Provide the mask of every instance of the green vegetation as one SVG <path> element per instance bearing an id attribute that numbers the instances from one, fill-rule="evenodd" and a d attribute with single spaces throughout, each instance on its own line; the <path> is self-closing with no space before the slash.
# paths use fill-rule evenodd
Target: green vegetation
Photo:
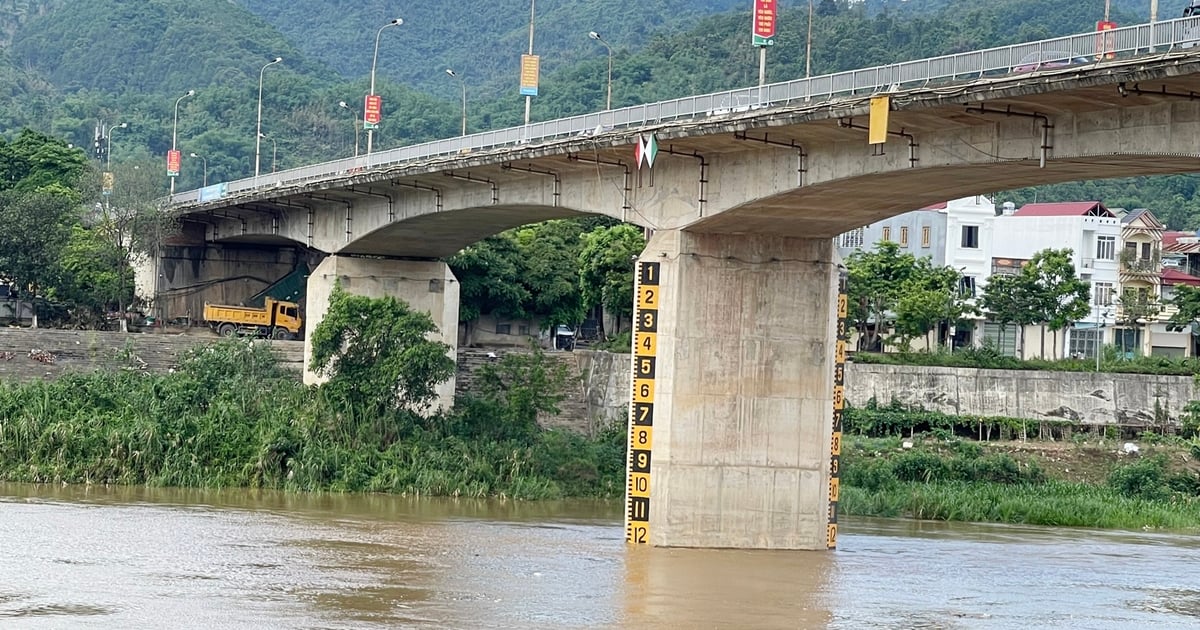
<path id="1" fill-rule="evenodd" d="M 1184 467 L 1171 468 L 1163 455 L 1141 458 L 1130 464 L 1115 466 L 1104 483 L 1076 483 L 1049 479 L 1035 458 L 1019 459 L 974 442 L 918 443 L 913 449 L 902 449 L 898 438 L 850 438 L 843 442 L 841 491 L 839 509 L 846 515 L 1030 524 L 1034 525 L 1138 529 L 1150 527 L 1192 531 L 1200 525 L 1200 475 Z"/>
<path id="2" fill-rule="evenodd" d="M 594 438 L 538 428 L 537 414 L 554 411 L 567 377 L 540 353 L 508 356 L 482 369 L 477 395 L 462 397 L 455 410 L 424 414 L 415 408 L 431 400 L 431 386 L 446 376 L 448 359 L 440 344 L 424 340 L 418 331 L 429 330 L 428 318 L 390 300 L 368 300 L 335 293 L 330 313 L 314 333 L 321 341 L 314 361 L 328 370 L 331 379 L 320 387 L 305 387 L 277 366 L 266 345 L 234 340 L 193 350 L 173 375 L 147 375 L 132 371 L 108 371 L 22 385 L 0 384 L 0 479 L 39 483 L 98 483 L 217 487 L 231 486 L 530 499 L 582 496 L 613 497 L 623 492 L 624 427 L 609 427 Z M 358 326 L 350 320 L 369 313 L 385 322 Z M 365 374 L 372 358 L 378 359 L 378 374 Z"/>
<path id="3" fill-rule="evenodd" d="M 1000 352 L 992 346 L 958 349 L 951 352 L 941 349 L 933 352 L 879 353 L 856 352 L 851 359 L 857 363 L 871 364 L 936 366 L 987 369 L 1063 371 L 1070 372 L 1096 372 L 1096 363 L 1094 359 L 1024 360 Z M 1200 359 L 1153 356 L 1136 356 L 1128 359 L 1116 346 L 1106 346 L 1101 357 L 1100 372 L 1190 376 L 1200 373 Z"/>

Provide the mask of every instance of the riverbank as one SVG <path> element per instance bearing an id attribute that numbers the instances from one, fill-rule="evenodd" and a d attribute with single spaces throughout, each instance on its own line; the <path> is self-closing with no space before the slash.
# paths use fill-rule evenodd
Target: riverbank
<path id="1" fill-rule="evenodd" d="M 982 442 L 916 438 L 907 449 L 901 438 L 848 437 L 843 443 L 840 512 L 849 516 L 903 517 L 938 520 L 1103 528 L 1191 530 L 1200 529 L 1200 469 L 1194 449 L 1182 444 L 1141 445 L 1137 453 L 1124 453 L 1123 443 L 1111 440 L 1091 442 Z"/>
<path id="2" fill-rule="evenodd" d="M 537 429 L 536 415 L 556 401 L 550 391 L 532 395 L 533 384 L 520 372 L 505 373 L 509 389 L 465 397 L 454 410 L 426 418 L 402 411 L 380 416 L 332 402 L 318 389 L 306 388 L 278 363 L 266 344 L 229 341 L 186 352 L 174 374 L 149 374 L 136 370 L 65 375 L 56 381 L 0 384 L 0 480 L 32 483 L 275 488 L 304 491 L 385 492 L 394 494 L 533 499 L 572 497 L 618 497 L 624 492 L 624 428 L 614 427 L 591 438 L 563 431 Z M 537 371 L 545 384 L 545 369 L 535 362 L 522 367 Z"/>

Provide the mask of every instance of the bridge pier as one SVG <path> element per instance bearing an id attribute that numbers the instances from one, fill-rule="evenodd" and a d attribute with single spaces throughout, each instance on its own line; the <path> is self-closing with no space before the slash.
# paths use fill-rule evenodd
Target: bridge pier
<path id="1" fill-rule="evenodd" d="M 322 379 L 310 369 L 312 355 L 311 334 L 326 315 L 335 282 L 340 280 L 343 290 L 350 294 L 371 297 L 393 296 L 403 300 L 414 310 L 429 313 L 440 332 L 432 337 L 450 346 L 449 356 L 456 359 L 459 303 L 459 284 L 447 264 L 441 262 L 364 258 L 330 255 L 309 275 L 305 313 L 304 380 L 306 384 L 319 383 Z M 438 406 L 448 410 L 454 404 L 455 376 L 438 386 Z"/>
<path id="2" fill-rule="evenodd" d="M 802 239 L 755 235 L 724 235 L 667 230 L 656 232 L 639 260 L 635 321 L 634 382 L 631 404 L 627 537 L 633 542 L 663 546 L 770 549 L 827 549 L 837 532 L 831 527 L 830 492 L 838 264 L 831 239 Z"/>

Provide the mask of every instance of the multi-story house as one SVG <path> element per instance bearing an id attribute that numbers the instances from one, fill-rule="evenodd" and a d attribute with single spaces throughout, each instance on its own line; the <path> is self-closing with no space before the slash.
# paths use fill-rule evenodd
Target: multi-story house
<path id="1" fill-rule="evenodd" d="M 889 241 L 897 244 L 903 252 L 930 259 L 935 266 L 951 266 L 963 274 L 962 291 L 974 298 L 990 271 L 991 224 L 996 218 L 995 206 L 989 198 L 982 196 L 973 196 L 937 204 L 906 213 L 842 234 L 837 241 L 840 255 L 844 258 L 861 249 L 871 251 L 879 242 Z M 976 345 L 976 326 L 939 331 L 939 337 L 952 336 L 956 347 Z"/>
<path id="2" fill-rule="evenodd" d="M 1058 348 L 1046 343 L 1048 358 L 1067 356 L 1092 357 L 1104 343 L 1112 343 L 1108 332 L 1116 321 L 1115 302 L 1119 285 L 1119 255 L 1122 232 L 1121 220 L 1100 202 L 1029 203 L 1014 211 L 1009 204 L 995 221 L 992 252 L 993 272 L 1001 273 L 1018 269 L 1036 253 L 1049 248 L 1071 248 L 1074 265 L 1079 277 L 1091 284 L 1091 309 L 1087 318 L 1058 335 Z M 1021 354 L 1026 358 L 1037 357 L 1043 345 L 1041 336 L 1048 340 L 1055 338 L 1051 332 L 1039 325 L 1026 329 L 1026 346 Z M 985 338 L 1006 351 L 1013 347 L 1013 339 L 1001 334 L 997 324 L 988 324 L 985 330 Z"/>

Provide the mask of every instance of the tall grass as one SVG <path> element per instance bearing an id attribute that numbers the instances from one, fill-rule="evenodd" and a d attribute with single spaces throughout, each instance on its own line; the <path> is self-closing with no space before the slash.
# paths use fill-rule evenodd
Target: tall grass
<path id="1" fill-rule="evenodd" d="M 620 495 L 623 487 L 623 431 L 615 427 L 594 439 L 553 431 L 531 431 L 517 435 L 488 434 L 486 418 L 513 414 L 495 402 L 470 405 L 471 419 L 465 421 L 463 409 L 427 419 L 399 410 L 389 414 L 370 414 L 329 401 L 318 388 L 307 388 L 279 368 L 267 348 L 235 341 L 199 348 L 186 355 L 175 374 L 149 375 L 132 372 L 100 372 L 26 384 L 0 384 L 0 477 L 9 481 L 207 487 L 256 487 L 480 497 L 499 496 L 523 499 Z"/>
<path id="2" fill-rule="evenodd" d="M 1161 528 L 1181 530 L 1200 528 L 1200 477 L 1186 469 L 1170 473 L 1166 458 L 1150 457 L 1114 468 L 1108 478 L 1092 483 L 1067 483 L 1048 479 L 1035 459 L 1019 461 L 1004 453 L 988 454 L 978 443 L 964 442 L 932 448 L 920 445 L 912 449 L 901 449 L 899 438 L 853 438 L 844 442 L 839 510 L 848 515 L 910 518 L 958 521 L 1015 523 L 1039 525 L 1128 529 Z"/>

